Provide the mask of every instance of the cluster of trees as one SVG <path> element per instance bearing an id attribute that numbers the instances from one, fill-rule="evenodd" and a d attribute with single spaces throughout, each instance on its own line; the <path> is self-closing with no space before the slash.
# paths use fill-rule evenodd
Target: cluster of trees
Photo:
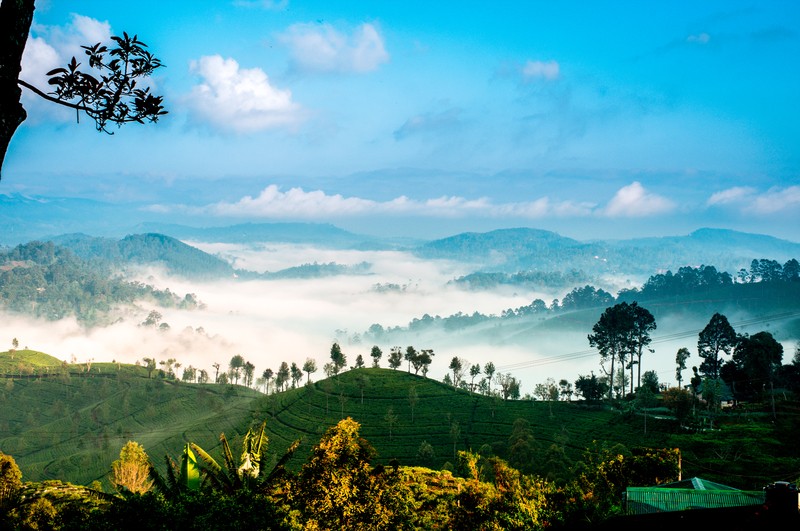
<path id="1" fill-rule="evenodd" d="M 709 322 L 699 335 L 697 346 L 698 356 L 703 360 L 699 366 L 693 368 L 692 388 L 696 391 L 702 386 L 707 388 L 706 392 L 717 386 L 720 379 L 728 385 L 735 400 L 750 400 L 763 399 L 773 392 L 776 382 L 791 387 L 797 387 L 797 371 L 799 359 L 795 359 L 791 365 L 783 366 L 783 346 L 768 331 L 761 331 L 751 335 L 737 333 L 723 314 L 715 313 Z M 680 371 L 682 355 L 675 358 Z M 715 396 L 714 401 L 719 403 L 719 396 Z"/>
<path id="2" fill-rule="evenodd" d="M 701 363 L 693 366 L 689 385 L 684 385 L 684 375 L 691 352 L 687 347 L 680 347 L 675 355 L 677 387 L 668 389 L 659 383 L 656 373 L 648 370 L 638 379 L 635 396 L 639 398 L 663 392 L 663 403 L 674 411 L 679 420 L 684 421 L 701 399 L 710 411 L 718 409 L 722 400 L 731 401 L 764 401 L 770 398 L 774 406 L 775 387 L 781 387 L 795 391 L 800 390 L 800 343 L 791 364 L 783 365 L 783 347 L 768 330 L 751 334 L 737 333 L 724 314 L 716 312 L 698 335 L 696 351 Z M 656 328 L 655 321 L 647 310 L 635 303 L 629 304 L 624 302 L 606 309 L 588 337 L 591 346 L 598 348 L 604 375 L 581 375 L 575 382 L 575 391 L 589 401 L 598 401 L 605 394 L 608 398 L 624 396 L 626 383 L 630 383 L 630 396 L 634 396 L 633 375 L 632 368 L 635 364 L 641 372 L 642 356 L 650 342 L 649 332 Z M 566 380 L 562 380 L 557 388 L 553 380 L 535 387 L 535 395 L 543 400 L 569 399 L 572 391 Z M 626 370 L 631 370 L 630 379 L 626 377 Z M 607 362 L 611 362 L 611 370 L 606 369 Z M 615 361 L 620 365 L 614 370 Z"/>
<path id="3" fill-rule="evenodd" d="M 136 301 L 148 301 L 161 307 L 191 309 L 198 307 L 199 303 L 194 295 L 179 296 L 168 289 L 160 290 L 140 282 L 126 281 L 113 276 L 106 266 L 81 260 L 70 251 L 51 242 L 31 242 L 0 253 L 0 306 L 9 311 L 55 320 L 71 316 L 88 326 L 105 323 L 114 309 L 119 306 L 132 304 Z"/>
<path id="4" fill-rule="evenodd" d="M 317 529 L 569 529 L 603 521 L 620 511 L 621 494 L 628 485 L 645 485 L 676 480 L 679 470 L 678 451 L 646 449 L 630 452 L 622 447 L 587 449 L 573 481 L 555 481 L 521 472 L 501 459 L 466 451 L 458 452 L 451 472 L 412 467 L 371 465 L 377 453 L 359 433 L 360 425 L 348 417 L 327 430 L 295 473 L 288 470 L 287 463 L 298 450 L 299 440 L 277 461 L 267 456 L 268 442 L 263 426 L 244 435 L 240 457 L 237 462 L 223 433 L 221 461 L 193 443 L 186 445 L 178 465 L 167 456 L 165 475 L 157 472 L 142 446 L 132 440 L 122 448 L 119 459 L 112 464 L 110 478 L 115 492 L 104 493 L 96 483 L 91 489 L 59 482 L 25 483 L 12 457 L 0 453 L 0 506 L 4 526 L 26 529 L 278 529 L 282 530 Z M 524 422 L 516 424 L 513 439 L 522 453 L 527 431 Z"/>
<path id="5" fill-rule="evenodd" d="M 619 361 L 619 368 L 623 367 L 631 371 L 630 383 L 633 394 L 633 368 L 638 367 L 638 377 L 637 386 L 641 386 L 641 362 L 643 354 L 652 340 L 649 334 L 657 328 L 655 319 L 649 311 L 635 302 L 630 304 L 623 302 L 606 309 L 592 329 L 593 333 L 588 336 L 590 346 L 597 348 L 600 355 L 601 367 L 609 379 L 609 394 L 614 387 L 615 369 L 615 363 Z M 610 362 L 610 369 L 605 368 Z"/>
<path id="6" fill-rule="evenodd" d="M 742 283 L 766 282 L 770 283 L 779 282 L 796 282 L 800 281 L 800 263 L 795 259 L 789 259 L 782 267 L 778 261 L 767 259 L 754 259 L 751 263 L 749 270 L 742 268 L 737 274 L 738 280 Z"/>

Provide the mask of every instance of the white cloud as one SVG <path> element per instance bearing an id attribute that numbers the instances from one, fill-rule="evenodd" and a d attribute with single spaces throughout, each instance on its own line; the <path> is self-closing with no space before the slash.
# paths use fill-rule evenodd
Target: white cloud
<path id="1" fill-rule="evenodd" d="M 284 11 L 288 7 L 289 1 L 287 0 L 236 0 L 232 3 L 236 6 L 248 8 L 258 8 L 270 11 Z"/>
<path id="2" fill-rule="evenodd" d="M 644 187 L 638 181 L 633 183 L 618 190 L 614 197 L 610 200 L 603 213 L 609 217 L 645 217 L 665 213 L 673 210 L 675 206 L 673 202 L 665 198 L 646 191 Z"/>
<path id="3" fill-rule="evenodd" d="M 742 212 L 764 215 L 775 214 L 783 211 L 800 207 L 800 186 L 790 186 L 785 188 L 774 187 L 762 193 L 751 187 L 734 187 L 713 194 L 707 201 L 708 206 L 725 205 L 731 205 L 740 208 Z"/>
<path id="4" fill-rule="evenodd" d="M 739 202 L 755 194 L 756 190 L 750 187 L 734 187 L 715 193 L 708 199 L 707 203 L 709 206 L 727 204 Z"/>
<path id="5" fill-rule="evenodd" d="M 329 24 L 316 25 L 308 24 L 294 24 L 278 38 L 289 47 L 293 64 L 298 70 L 316 72 L 366 72 L 375 70 L 382 64 L 388 62 L 389 56 L 385 48 L 383 39 L 374 25 L 365 23 L 348 36 L 336 30 Z"/>
<path id="6" fill-rule="evenodd" d="M 303 118 L 304 113 L 301 107 L 293 101 L 291 91 L 278 89 L 272 85 L 266 73 L 259 68 L 243 69 L 233 58 L 223 59 L 220 55 L 206 56 L 190 63 L 190 70 L 202 79 L 201 83 L 195 86 L 188 97 L 189 105 L 195 115 L 223 130 L 244 133 L 276 128 L 296 126 Z"/>
<path id="7" fill-rule="evenodd" d="M 524 80 L 527 81 L 543 79 L 548 81 L 558 79 L 560 75 L 560 67 L 558 62 L 552 60 L 547 62 L 539 61 L 533 61 L 529 60 L 522 68 L 521 72 Z"/>
<path id="8" fill-rule="evenodd" d="M 92 45 L 99 42 L 108 43 L 112 34 L 109 22 L 102 22 L 89 17 L 73 14 L 70 23 L 64 26 L 49 26 L 35 25 L 32 29 L 32 35 L 27 41 L 22 60 L 20 78 L 46 92 L 50 90 L 45 73 L 55 68 L 66 65 L 73 56 L 86 67 L 88 67 L 81 45 Z M 75 120 L 75 112 L 48 102 L 24 88 L 23 93 L 23 104 L 28 112 L 30 120 L 34 122 L 45 117 L 66 120 Z"/>
<path id="9" fill-rule="evenodd" d="M 346 198 L 338 194 L 331 196 L 321 191 L 306 192 L 300 188 L 293 188 L 286 192 L 281 192 L 276 185 L 270 185 L 261 192 L 258 197 L 247 196 L 235 203 L 219 203 L 210 207 L 211 212 L 217 215 L 228 216 L 279 217 L 322 217 L 333 214 L 346 215 L 361 214 L 375 209 L 376 203 L 372 201 L 356 198 Z"/>
<path id="10" fill-rule="evenodd" d="M 762 194 L 756 197 L 748 209 L 759 214 L 771 214 L 790 209 L 796 209 L 800 208 L 800 186 L 791 186 L 786 188 L 773 188 Z"/>
<path id="11" fill-rule="evenodd" d="M 62 56 L 56 48 L 50 44 L 42 37 L 30 37 L 27 41 L 23 56 L 20 78 L 32 84 L 44 86 L 47 78 L 45 73 L 57 67 L 66 62 L 62 60 Z"/>
<path id="12" fill-rule="evenodd" d="M 703 32 L 698 34 L 689 35 L 686 40 L 690 43 L 701 44 L 707 44 L 711 39 L 710 34 Z"/>
<path id="13" fill-rule="evenodd" d="M 329 195 L 320 190 L 306 192 L 300 188 L 293 188 L 283 193 L 277 185 L 269 185 L 257 197 L 247 196 L 235 202 L 221 202 L 201 208 L 199 212 L 188 207 L 181 207 L 194 213 L 226 217 L 234 217 L 307 219 L 375 215 L 392 215 L 448 218 L 465 217 L 515 217 L 533 219 L 548 217 L 584 217 L 591 214 L 595 205 L 590 203 L 554 202 L 546 197 L 527 202 L 505 203 L 495 203 L 487 198 L 469 199 L 456 196 L 445 196 L 423 200 L 415 200 L 403 195 L 387 201 L 377 201 L 355 197 L 345 197 L 339 194 Z M 152 205 L 150 209 L 169 210 L 165 205 Z"/>

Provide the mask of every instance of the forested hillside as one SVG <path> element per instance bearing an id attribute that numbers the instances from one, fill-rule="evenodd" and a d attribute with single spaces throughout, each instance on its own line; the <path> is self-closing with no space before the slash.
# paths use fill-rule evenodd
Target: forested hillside
<path id="1" fill-rule="evenodd" d="M 142 283 L 126 280 L 114 274 L 107 263 L 96 260 L 82 260 L 70 251 L 51 242 L 30 242 L 0 254 L 0 307 L 11 312 L 54 320 L 72 316 L 87 326 L 107 323 L 114 319 L 116 310 L 139 301 L 145 301 L 163 307 L 195 308 L 199 303 L 191 293 L 183 296 Z"/>
<path id="2" fill-rule="evenodd" d="M 139 265 L 153 266 L 163 268 L 166 272 L 195 280 L 229 278 L 233 276 L 235 272 L 232 266 L 226 261 L 184 243 L 176 239 L 162 234 L 147 233 L 130 235 L 120 240 L 91 237 L 83 234 L 61 236 L 53 240 L 56 244 L 70 249 L 78 256 L 86 260 L 98 260 L 118 269 Z"/>

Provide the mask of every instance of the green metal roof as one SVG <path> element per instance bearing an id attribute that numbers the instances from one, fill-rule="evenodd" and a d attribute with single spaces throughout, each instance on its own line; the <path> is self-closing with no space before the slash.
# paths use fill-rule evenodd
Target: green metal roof
<path id="1" fill-rule="evenodd" d="M 671 483 L 659 485 L 651 488 L 675 488 L 701 490 L 715 490 L 738 491 L 739 489 L 707 480 L 697 477 L 693 477 L 691 478 Z"/>
<path id="2" fill-rule="evenodd" d="M 643 514 L 689 510 L 694 509 L 705 509 L 759 505 L 764 504 L 766 494 L 762 491 L 744 491 L 699 478 L 692 478 L 686 480 L 654 487 L 630 487 L 626 489 L 626 514 Z"/>

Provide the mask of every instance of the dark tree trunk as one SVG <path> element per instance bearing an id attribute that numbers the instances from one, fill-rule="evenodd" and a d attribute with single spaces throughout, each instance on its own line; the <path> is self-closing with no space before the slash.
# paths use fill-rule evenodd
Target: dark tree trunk
<path id="1" fill-rule="evenodd" d="M 21 103 L 21 89 L 18 83 L 23 52 L 28 38 L 35 7 L 34 0 L 3 0 L 0 4 L 0 177 L 2 173 L 2 167 L 11 139 L 19 126 L 25 120 L 27 115 Z"/>

